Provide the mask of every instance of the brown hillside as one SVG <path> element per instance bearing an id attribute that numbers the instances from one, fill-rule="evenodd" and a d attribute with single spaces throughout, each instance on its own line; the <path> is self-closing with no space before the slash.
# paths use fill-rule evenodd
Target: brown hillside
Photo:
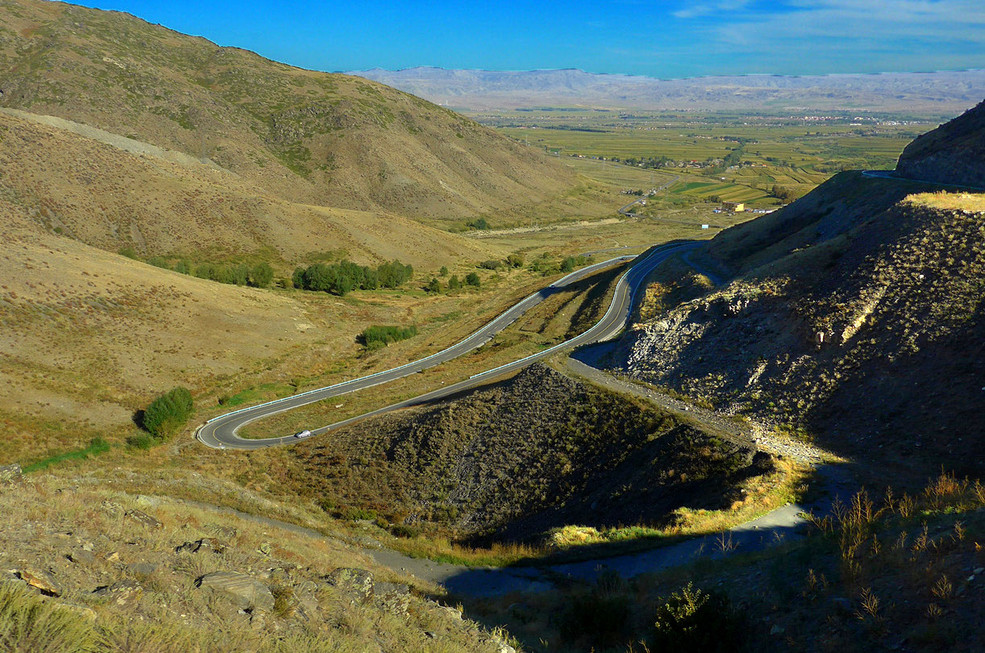
<path id="1" fill-rule="evenodd" d="M 356 209 L 384 209 L 426 220 L 460 220 L 466 216 L 514 210 L 553 198 L 574 184 L 574 176 L 560 165 L 458 115 L 410 95 L 361 78 L 308 71 L 273 62 L 241 49 L 220 47 L 202 38 L 186 36 L 123 14 L 37 0 L 1 0 L 0 13 L 0 106 L 59 116 L 184 153 L 219 166 L 270 193 L 293 202 Z"/>
<path id="2" fill-rule="evenodd" d="M 186 255 L 194 258 L 251 255 L 292 265 L 311 252 L 341 251 L 363 264 L 397 259 L 428 270 L 460 258 L 480 260 L 496 253 L 488 247 L 391 213 L 337 209 L 293 203 L 269 194 L 257 194 L 255 185 L 243 177 L 173 152 L 66 121 L 19 113 L 15 116 L 0 110 L 0 190 L 18 213 L 46 231 L 60 233 L 111 252 L 127 246 L 142 254 Z"/>

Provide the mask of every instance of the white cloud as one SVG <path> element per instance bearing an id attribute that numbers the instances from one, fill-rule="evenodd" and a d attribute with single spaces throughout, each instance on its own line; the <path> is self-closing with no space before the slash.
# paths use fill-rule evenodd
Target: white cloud
<path id="1" fill-rule="evenodd" d="M 742 9 L 748 5 L 750 0 L 722 0 L 715 3 L 691 3 L 685 8 L 672 12 L 675 17 L 685 19 L 715 14 L 723 12 L 736 11 Z"/>
<path id="2" fill-rule="evenodd" d="M 781 8 L 774 5 L 766 12 L 752 8 L 703 27 L 703 36 L 719 54 L 730 51 L 746 53 L 769 64 L 770 56 L 778 67 L 795 61 L 825 68 L 824 61 L 830 62 L 835 69 L 879 70 L 938 69 L 944 67 L 985 67 L 985 8 L 980 0 L 788 0 Z"/>

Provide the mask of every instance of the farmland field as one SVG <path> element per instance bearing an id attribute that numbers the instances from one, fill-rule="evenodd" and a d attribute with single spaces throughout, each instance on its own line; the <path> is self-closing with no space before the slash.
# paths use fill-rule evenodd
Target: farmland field
<path id="1" fill-rule="evenodd" d="M 760 207 L 777 206 L 808 192 L 835 173 L 845 169 L 890 169 L 908 141 L 937 125 L 930 122 L 906 121 L 886 116 L 760 116 L 616 111 L 592 109 L 546 109 L 474 114 L 470 116 L 519 141 L 560 157 L 586 176 L 630 190 L 660 189 L 650 209 L 690 202 L 737 201 Z"/>

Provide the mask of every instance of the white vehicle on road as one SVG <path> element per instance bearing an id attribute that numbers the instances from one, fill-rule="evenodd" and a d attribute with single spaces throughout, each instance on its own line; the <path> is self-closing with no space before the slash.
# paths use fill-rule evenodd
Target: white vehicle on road
<path id="1" fill-rule="evenodd" d="M 309 430 L 302 430 L 302 431 L 295 433 L 294 436 L 295 438 L 300 439 L 306 438 L 311 436 L 312 432 Z"/>

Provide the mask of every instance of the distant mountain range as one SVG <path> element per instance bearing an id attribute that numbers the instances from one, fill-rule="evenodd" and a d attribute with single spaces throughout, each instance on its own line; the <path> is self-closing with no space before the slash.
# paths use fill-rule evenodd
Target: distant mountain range
<path id="1" fill-rule="evenodd" d="M 842 110 L 951 116 L 974 106 L 985 94 L 985 70 L 919 73 L 854 74 L 816 76 L 784 76 L 760 75 L 708 77 L 666 80 L 639 76 L 588 73 L 576 69 L 523 71 L 450 70 L 431 67 L 419 67 L 396 71 L 377 69 L 350 73 L 393 86 L 436 103 L 460 109 L 481 110 L 544 107 L 587 107 L 660 110 L 757 111 L 776 113 Z"/>

